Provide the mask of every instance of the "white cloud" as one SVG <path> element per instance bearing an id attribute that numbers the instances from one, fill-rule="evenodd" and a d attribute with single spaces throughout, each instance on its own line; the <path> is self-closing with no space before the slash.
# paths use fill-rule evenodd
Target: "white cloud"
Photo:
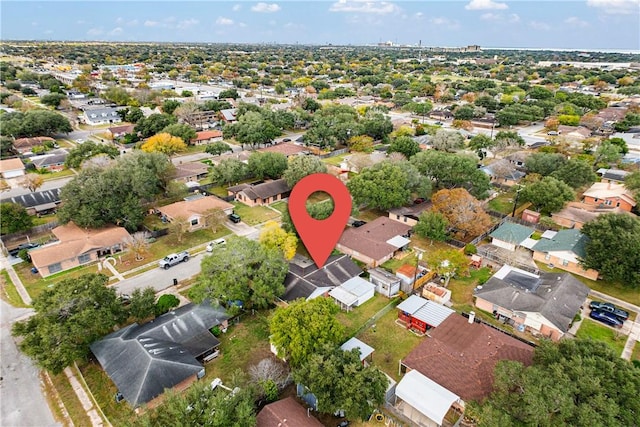
<path id="1" fill-rule="evenodd" d="M 103 30 L 102 28 L 92 28 L 87 31 L 87 35 L 91 36 L 95 36 L 102 35 L 104 31 Z"/>
<path id="2" fill-rule="evenodd" d="M 414 18 L 419 20 L 424 18 L 424 13 L 420 12 L 418 12 L 414 14 Z"/>
<path id="3" fill-rule="evenodd" d="M 119 25 L 123 24 L 125 22 L 124 18 L 120 17 L 118 17 L 117 19 L 116 17 L 115 23 Z"/>
<path id="4" fill-rule="evenodd" d="M 117 27 L 113 29 L 109 32 L 109 35 L 113 36 L 122 34 L 124 31 L 121 27 Z"/>
<path id="5" fill-rule="evenodd" d="M 605 13 L 610 14 L 637 14 L 640 6 L 640 0 L 587 0 L 587 5 L 590 7 L 599 8 L 603 9 Z"/>
<path id="6" fill-rule="evenodd" d="M 586 21 L 574 16 L 564 19 L 564 23 L 574 27 L 579 27 L 583 28 L 589 26 L 589 23 Z"/>
<path id="7" fill-rule="evenodd" d="M 144 22 L 144 26 L 147 27 L 155 27 L 160 25 L 160 22 L 156 21 L 147 20 Z"/>
<path id="8" fill-rule="evenodd" d="M 223 17 L 218 17 L 215 22 L 218 25 L 229 26 L 234 24 L 234 21 L 231 19 Z"/>
<path id="9" fill-rule="evenodd" d="M 490 13 L 485 13 L 480 16 L 480 19 L 484 20 L 493 21 L 497 21 L 502 19 L 502 15 L 489 12 Z"/>
<path id="10" fill-rule="evenodd" d="M 279 5 L 275 3 L 270 4 L 262 2 L 260 2 L 250 8 L 253 12 L 266 13 L 271 13 L 279 11 L 281 9 Z"/>
<path id="11" fill-rule="evenodd" d="M 330 6 L 329 11 L 334 12 L 351 12 L 360 13 L 383 14 L 387 14 L 399 12 L 400 8 L 395 4 L 390 2 L 382 1 L 356 0 L 340 0 L 334 3 Z"/>
<path id="12" fill-rule="evenodd" d="M 187 29 L 197 25 L 200 22 L 196 19 L 192 18 L 188 19 L 179 21 L 177 25 L 176 26 L 177 29 Z"/>
<path id="13" fill-rule="evenodd" d="M 532 29 L 542 31 L 547 31 L 551 29 L 550 25 L 546 23 L 537 21 L 531 21 L 530 20 L 529 25 Z"/>
<path id="14" fill-rule="evenodd" d="M 465 9 L 470 10 L 501 10 L 508 9 L 508 4 L 504 3 L 495 2 L 491 0 L 471 0 L 465 7 Z"/>
<path id="15" fill-rule="evenodd" d="M 517 23 L 520 22 L 520 18 L 519 15 L 514 13 L 509 16 L 509 22 L 513 23 Z"/>
<path id="16" fill-rule="evenodd" d="M 241 21 L 238 25 L 239 27 L 244 28 L 248 26 L 246 23 L 242 22 Z"/>
<path id="17" fill-rule="evenodd" d="M 429 23 L 430 23 L 437 26 L 445 26 L 450 29 L 457 29 L 460 27 L 459 22 L 455 20 L 451 20 L 447 18 L 441 17 L 437 17 L 429 19 Z"/>
<path id="18" fill-rule="evenodd" d="M 240 11 L 242 9 L 242 5 L 241 4 L 237 4 L 233 6 L 232 9 L 235 12 Z"/>

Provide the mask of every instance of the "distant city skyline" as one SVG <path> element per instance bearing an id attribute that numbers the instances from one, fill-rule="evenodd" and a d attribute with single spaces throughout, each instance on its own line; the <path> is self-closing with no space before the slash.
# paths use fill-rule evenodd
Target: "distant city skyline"
<path id="1" fill-rule="evenodd" d="M 451 47 L 478 45 L 484 48 L 536 48 L 584 50 L 640 51 L 640 0 L 508 1 L 487 0 L 443 1 L 385 1 L 363 0 L 313 1 L 154 1 L 32 1 L 28 0 L 14 1 L 0 0 L 1 27 L 0 36 L 3 40 L 45 40 L 68 41 L 254 43 L 363 45 L 390 42 L 394 44 Z"/>

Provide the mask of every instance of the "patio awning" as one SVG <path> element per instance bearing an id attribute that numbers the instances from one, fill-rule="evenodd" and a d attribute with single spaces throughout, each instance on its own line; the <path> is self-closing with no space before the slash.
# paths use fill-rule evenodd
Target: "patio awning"
<path id="1" fill-rule="evenodd" d="M 445 416 L 453 403 L 460 399 L 460 397 L 426 377 L 416 370 L 412 370 L 406 374 L 397 385 L 396 390 L 396 395 L 409 405 L 439 425 L 441 425 Z"/>
<path id="2" fill-rule="evenodd" d="M 397 248 L 401 248 L 407 245 L 411 242 L 410 240 L 404 237 L 400 236 L 396 236 L 386 241 L 388 244 Z"/>

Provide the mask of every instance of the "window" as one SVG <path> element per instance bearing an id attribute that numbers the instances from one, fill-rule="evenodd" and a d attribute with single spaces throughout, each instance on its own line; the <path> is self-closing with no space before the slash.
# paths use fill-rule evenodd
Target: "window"
<path id="1" fill-rule="evenodd" d="M 598 198 L 594 198 L 594 202 L 598 202 L 599 199 Z"/>
<path id="2" fill-rule="evenodd" d="M 91 260 L 89 254 L 83 254 L 79 256 L 78 255 L 78 260 L 80 264 L 83 264 L 88 262 Z"/>
<path id="3" fill-rule="evenodd" d="M 54 264 L 53 264 L 48 267 L 49 273 L 53 274 L 62 270 L 61 263 L 56 263 Z"/>
<path id="4" fill-rule="evenodd" d="M 198 225 L 198 218 L 193 219 L 191 221 L 191 225 L 193 226 Z"/>
<path id="5" fill-rule="evenodd" d="M 611 206 L 612 205 L 612 201 L 610 200 L 606 200 L 605 203 L 605 205 Z"/>
<path id="6" fill-rule="evenodd" d="M 569 264 L 568 260 L 562 260 L 562 265 L 564 266 L 568 266 L 568 262 Z"/>
<path id="7" fill-rule="evenodd" d="M 400 215 L 396 214 L 396 219 L 399 220 L 400 219 Z"/>
<path id="8" fill-rule="evenodd" d="M 551 257 L 550 254 L 546 253 L 548 254 L 545 254 L 545 260 L 550 260 Z"/>

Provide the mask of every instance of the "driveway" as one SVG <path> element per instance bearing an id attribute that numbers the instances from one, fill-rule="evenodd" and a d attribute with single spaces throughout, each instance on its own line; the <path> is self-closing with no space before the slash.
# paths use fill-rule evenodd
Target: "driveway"
<path id="1" fill-rule="evenodd" d="M 0 339 L 2 343 L 0 347 L 0 424 L 5 427 L 43 426 L 61 426 L 54 419 L 46 400 L 42 388 L 38 370 L 33 363 L 31 359 L 19 351 L 10 331 L 12 325 L 16 320 L 29 314 L 33 310 L 29 309 L 16 308 L 0 300 Z"/>

